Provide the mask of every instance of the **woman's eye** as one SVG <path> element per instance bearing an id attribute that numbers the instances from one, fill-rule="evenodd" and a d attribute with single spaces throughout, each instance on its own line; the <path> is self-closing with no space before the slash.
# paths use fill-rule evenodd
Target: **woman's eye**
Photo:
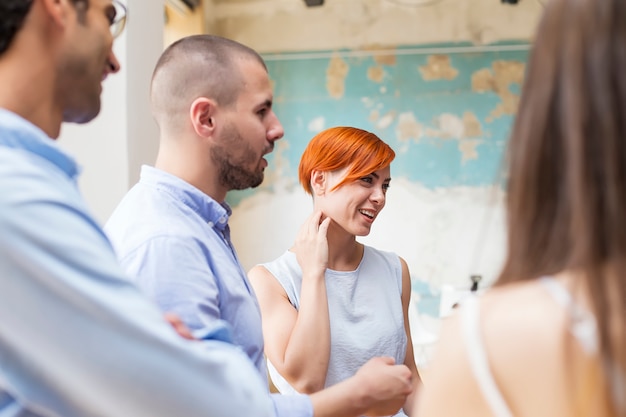
<path id="1" fill-rule="evenodd" d="M 365 177 L 361 178 L 361 181 L 363 181 L 370 184 L 372 183 L 372 178 L 370 177 Z"/>

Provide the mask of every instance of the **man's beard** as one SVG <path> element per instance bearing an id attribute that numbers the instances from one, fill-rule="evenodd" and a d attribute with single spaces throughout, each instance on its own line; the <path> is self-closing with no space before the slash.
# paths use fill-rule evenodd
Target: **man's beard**
<path id="1" fill-rule="evenodd" d="M 250 147 L 239 133 L 234 126 L 225 129 L 221 147 L 215 147 L 211 148 L 211 159 L 219 167 L 218 174 L 220 183 L 230 190 L 240 190 L 257 187 L 261 184 L 264 178 L 264 174 L 262 170 L 256 171 L 251 171 L 246 168 L 251 163 L 257 162 L 258 168 L 258 156 Z M 236 156 L 230 155 L 234 151 L 241 155 Z"/>

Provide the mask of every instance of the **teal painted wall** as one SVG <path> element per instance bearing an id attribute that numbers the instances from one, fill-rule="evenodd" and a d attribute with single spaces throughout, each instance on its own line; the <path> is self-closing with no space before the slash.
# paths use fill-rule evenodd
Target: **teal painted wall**
<path id="1" fill-rule="evenodd" d="M 348 50 L 314 53 L 266 55 L 267 66 L 275 88 L 275 111 L 284 126 L 287 145 L 280 155 L 289 161 L 288 167 L 282 166 L 281 175 L 296 177 L 299 158 L 310 138 L 321 129 L 339 125 L 350 125 L 374 132 L 396 150 L 397 157 L 392 166 L 393 177 L 401 176 L 430 188 L 458 186 L 483 186 L 499 182 L 502 157 L 520 89 L 520 77 L 527 55 L 527 44 L 504 44 L 480 48 L 467 44 L 448 44 L 398 48 L 387 52 Z M 257 189 L 230 193 L 228 201 L 234 206 Z M 270 171 L 274 168 L 274 154 L 269 155 Z M 266 182 L 261 188 L 271 188 L 272 182 Z"/>
<path id="2" fill-rule="evenodd" d="M 260 191 L 272 195 L 291 193 L 297 187 L 297 169 L 300 157 L 307 143 L 319 130 L 338 125 L 350 125 L 374 132 L 393 147 L 397 154 L 392 166 L 392 178 L 401 178 L 430 190 L 440 190 L 450 202 L 459 188 L 475 189 L 478 196 L 488 186 L 503 187 L 502 158 L 519 97 L 528 48 L 528 44 L 508 43 L 479 47 L 464 43 L 407 47 L 382 51 L 345 50 L 310 53 L 289 53 L 264 56 L 274 87 L 274 108 L 285 129 L 285 136 L 268 157 L 269 165 L 264 183 L 257 189 L 229 193 L 228 202 L 236 208 Z M 439 311 L 439 285 L 450 277 L 441 277 L 434 287 L 418 274 L 413 276 L 413 291 L 421 296 L 418 305 L 419 312 L 437 318 Z M 261 216 L 255 215 L 256 222 L 264 223 L 269 216 L 284 216 L 289 207 L 280 207 Z M 428 231 L 421 229 L 413 233 L 431 233 L 430 239 L 447 239 L 448 233 L 443 227 Z M 458 207 L 453 215 L 446 214 L 448 219 L 461 218 L 474 221 L 464 207 Z M 261 225 L 258 234 L 269 238 L 280 231 Z M 400 241 L 404 224 L 399 221 L 390 228 Z M 450 263 L 466 261 L 441 253 L 441 258 Z M 421 270 L 419 263 L 423 257 L 410 265 L 412 272 Z M 243 208 L 236 216 L 251 215 Z M 472 247 L 473 243 L 465 247 L 470 252 L 480 252 Z M 275 185 L 281 182 L 290 186 L 290 190 Z M 407 251 L 421 253 L 419 249 L 410 247 Z M 452 233 L 457 240 L 463 230 Z M 443 237 L 432 236 L 433 230 Z M 263 244 L 272 245 L 271 238 Z"/>

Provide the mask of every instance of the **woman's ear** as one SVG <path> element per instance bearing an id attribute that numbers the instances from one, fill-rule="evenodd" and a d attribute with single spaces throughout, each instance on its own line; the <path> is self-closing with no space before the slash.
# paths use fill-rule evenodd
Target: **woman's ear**
<path id="1" fill-rule="evenodd" d="M 327 177 L 326 172 L 317 170 L 313 170 L 311 176 L 310 182 L 312 191 L 314 196 L 318 195 L 322 195 L 326 192 L 326 187 Z"/>
<path id="2" fill-rule="evenodd" d="M 199 97 L 190 105 L 189 115 L 192 126 L 198 135 L 202 137 L 208 137 L 213 135 L 216 127 L 215 115 L 217 107 L 214 101 L 205 97 Z"/>

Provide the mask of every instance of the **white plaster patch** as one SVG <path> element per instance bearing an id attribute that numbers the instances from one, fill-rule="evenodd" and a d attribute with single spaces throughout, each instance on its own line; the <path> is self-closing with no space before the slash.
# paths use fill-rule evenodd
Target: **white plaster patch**
<path id="1" fill-rule="evenodd" d="M 418 141 L 423 135 L 423 128 L 422 124 L 417 121 L 413 113 L 414 112 L 403 112 L 398 117 L 398 122 L 396 128 L 396 135 L 399 141 L 408 141 L 411 139 Z"/>
<path id="2" fill-rule="evenodd" d="M 438 121 L 439 127 L 441 131 L 441 137 L 446 138 L 455 138 L 459 139 L 464 137 L 464 124 L 463 120 L 459 117 L 455 115 L 448 113 L 443 113 L 438 117 Z"/>
<path id="3" fill-rule="evenodd" d="M 312 132 L 321 132 L 325 127 L 325 118 L 321 116 L 311 120 L 308 125 L 308 130 Z"/>
<path id="4" fill-rule="evenodd" d="M 385 129 L 391 125 L 393 123 L 395 116 L 393 112 L 390 112 L 381 117 L 376 125 L 377 128 L 381 129 Z"/>
<path id="5" fill-rule="evenodd" d="M 408 262 L 412 277 L 428 282 L 436 289 L 445 283 L 457 286 L 468 285 L 470 274 L 483 274 L 483 284 L 492 282 L 499 272 L 504 256 L 505 249 L 504 193 L 499 188 L 487 187 L 455 187 L 430 189 L 402 178 L 394 178 L 387 199 L 386 207 L 374 224 L 371 235 L 361 240 L 377 247 L 397 252 Z"/>
<path id="6" fill-rule="evenodd" d="M 276 258 L 293 245 L 298 230 L 313 208 L 311 197 L 303 191 L 301 187 L 297 187 L 289 191 L 270 192 L 266 190 L 259 191 L 250 197 L 242 200 L 240 204 L 233 208 L 233 214 L 230 218 L 231 237 L 240 259 L 246 271 L 258 263 L 265 262 Z"/>
<path id="7" fill-rule="evenodd" d="M 279 190 L 283 190 L 293 186 L 294 179 L 290 176 L 286 175 L 286 173 L 290 172 L 290 160 L 285 155 L 286 151 L 290 148 L 290 142 L 285 140 L 276 141 L 275 144 L 273 163 L 265 170 L 264 180 L 260 188 L 265 189 L 271 188 L 275 191 Z"/>
<path id="8" fill-rule="evenodd" d="M 362 96 L 361 101 L 366 108 L 371 108 L 373 105 L 374 107 L 375 102 L 372 98 L 368 97 L 363 97 Z"/>

